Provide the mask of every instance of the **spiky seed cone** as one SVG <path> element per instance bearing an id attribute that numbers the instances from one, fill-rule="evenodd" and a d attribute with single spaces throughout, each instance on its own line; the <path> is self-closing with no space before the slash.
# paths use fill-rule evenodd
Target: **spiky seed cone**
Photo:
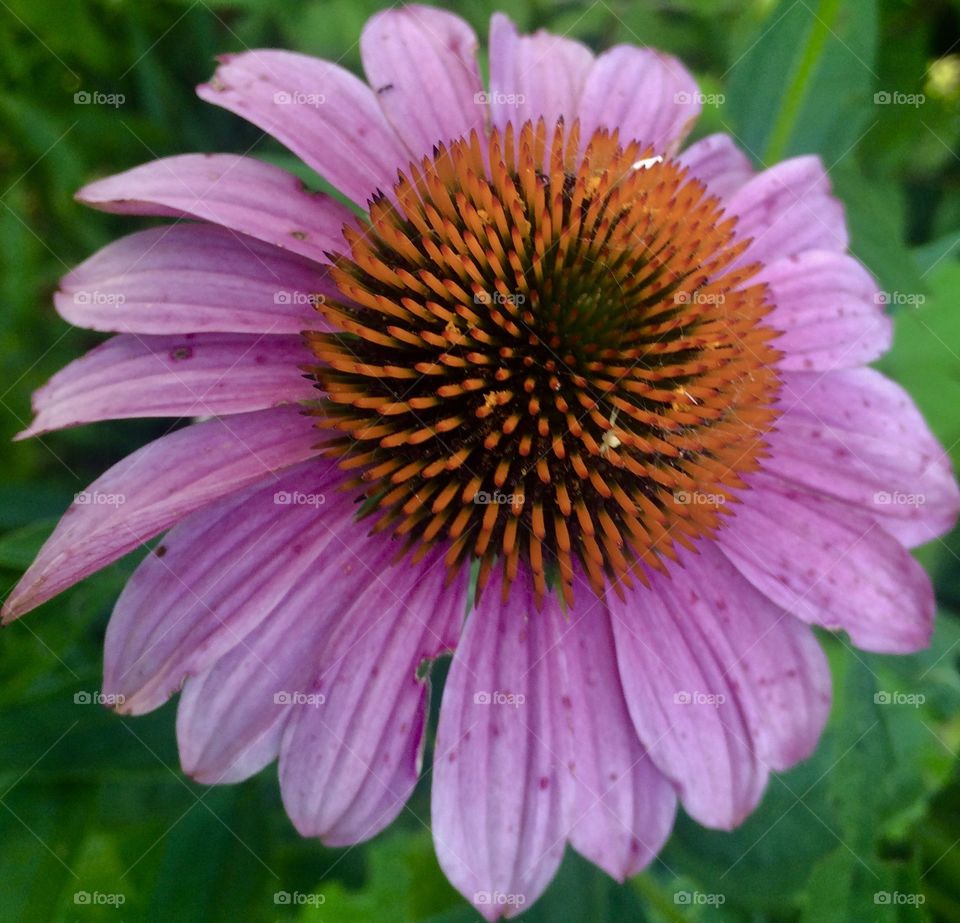
<path id="1" fill-rule="evenodd" d="M 369 227 L 344 230 L 350 254 L 334 254 L 333 275 L 344 298 L 317 306 L 336 333 L 306 333 L 318 363 L 310 369 L 326 393 L 319 410 L 323 427 L 342 433 L 326 446 L 369 497 L 378 530 L 393 529 L 419 557 L 434 541 L 447 541 L 450 568 L 480 559 L 479 593 L 499 555 L 505 559 L 504 595 L 524 561 L 542 598 L 550 576 L 571 603 L 575 559 L 597 592 L 663 565 L 674 545 L 714 531 L 744 473 L 755 469 L 762 455 L 778 386 L 764 287 L 746 285 L 759 266 L 730 267 L 749 242 L 733 240 L 734 221 L 683 168 L 601 130 L 580 154 L 579 128 L 557 124 L 550 139 L 542 121 L 493 131 L 485 148 L 477 135 L 443 146 L 401 175 L 391 197 L 380 195 L 370 204 Z"/>

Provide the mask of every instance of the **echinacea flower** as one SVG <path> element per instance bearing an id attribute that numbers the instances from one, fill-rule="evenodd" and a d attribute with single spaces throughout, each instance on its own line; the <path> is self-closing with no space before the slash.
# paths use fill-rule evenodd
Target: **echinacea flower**
<path id="1" fill-rule="evenodd" d="M 439 861 L 452 882 L 491 920 L 529 906 L 550 882 L 567 843 L 619 880 L 645 867 L 669 837 L 677 802 L 702 825 L 730 829 L 757 805 L 769 776 L 812 752 L 830 709 L 830 674 L 811 625 L 844 632 L 863 650 L 901 653 L 925 646 L 934 616 L 931 583 L 907 549 L 948 530 L 960 503 L 948 460 L 903 390 L 866 366 L 888 347 L 892 330 L 872 278 L 850 254 L 843 213 L 817 157 L 798 157 L 758 173 L 729 136 L 713 135 L 680 150 L 701 106 L 695 81 L 674 57 L 623 45 L 596 56 L 580 43 L 542 33 L 522 37 L 504 15 L 491 20 L 489 90 L 481 85 L 473 30 L 449 12 L 417 6 L 375 14 L 360 39 L 367 84 L 336 65 L 280 50 L 228 55 L 200 95 L 269 131 L 357 207 L 309 190 L 291 174 L 247 156 L 187 155 L 161 159 L 85 187 L 79 200 L 106 211 L 177 219 L 112 243 L 65 277 L 55 305 L 72 324 L 118 334 L 56 375 L 36 396 L 31 435 L 113 417 L 204 417 L 132 453 L 79 495 L 3 607 L 8 622 L 166 531 L 124 588 L 106 633 L 104 692 L 127 714 L 150 712 L 182 688 L 176 729 L 184 771 L 206 784 L 240 781 L 277 758 L 284 804 L 298 831 L 337 846 L 378 833 L 402 810 L 421 772 L 430 661 L 453 653 L 440 711 L 432 773 L 432 824 Z"/>

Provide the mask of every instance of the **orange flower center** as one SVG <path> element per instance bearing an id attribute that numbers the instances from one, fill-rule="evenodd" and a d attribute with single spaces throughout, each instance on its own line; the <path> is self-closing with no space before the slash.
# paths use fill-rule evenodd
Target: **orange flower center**
<path id="1" fill-rule="evenodd" d="M 318 426 L 334 434 L 325 449 L 358 474 L 348 485 L 363 490 L 377 530 L 391 529 L 417 558 L 434 542 L 445 541 L 452 570 L 479 559 L 478 593 L 499 557 L 505 561 L 504 595 L 523 563 L 532 573 L 538 598 L 555 585 L 570 602 L 578 563 L 596 591 L 627 584 L 674 555 L 674 545 L 714 531 L 744 473 L 758 467 L 778 387 L 764 286 L 745 284 L 760 266 L 731 267 L 749 242 L 734 240 L 734 220 L 683 167 L 604 131 L 594 134 L 581 155 L 579 128 L 558 124 L 550 135 L 542 122 L 492 131 L 485 146 L 476 135 L 443 146 L 401 175 L 391 197 L 379 196 L 371 203 L 368 227 L 344 230 L 350 253 L 335 256 L 333 273 L 344 300 L 317 306 L 335 332 L 305 334 L 319 363 L 311 370 L 325 391 Z"/>

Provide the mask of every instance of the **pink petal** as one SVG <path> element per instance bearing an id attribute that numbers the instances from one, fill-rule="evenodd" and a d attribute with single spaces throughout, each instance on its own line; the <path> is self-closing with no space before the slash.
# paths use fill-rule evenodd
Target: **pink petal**
<path id="1" fill-rule="evenodd" d="M 556 625 L 557 641 L 543 656 L 561 655 L 566 665 L 567 692 L 562 700 L 570 725 L 570 842 L 575 849 L 619 881 L 636 874 L 655 857 L 666 841 L 673 825 L 677 799 L 670 784 L 650 760 L 637 737 L 627 707 L 616 666 L 616 650 L 608 611 L 597 605 L 585 584 L 577 589 L 585 601 L 569 614 L 569 624 L 565 624 L 558 606 L 548 601 L 547 608 Z"/>
<path id="2" fill-rule="evenodd" d="M 741 686 L 738 657 L 749 653 L 739 634 L 726 637 L 718 625 L 726 610 L 717 610 L 717 601 L 724 603 L 735 618 L 750 618 L 749 607 L 761 604 L 756 616 L 772 626 L 780 614 L 742 581 L 729 580 L 712 559 L 691 558 L 688 572 L 673 564 L 668 575 L 651 575 L 649 589 L 641 586 L 627 592 L 625 601 L 608 592 L 621 681 L 632 720 L 655 765 L 675 784 L 686 811 L 704 826 L 729 829 L 739 824 L 757 806 L 768 776 L 767 767 L 757 753 L 751 729 L 752 710 L 745 704 L 752 691 Z"/>
<path id="3" fill-rule="evenodd" d="M 473 129 L 483 138 L 486 109 L 476 57 L 478 42 L 472 28 L 461 17 L 440 9 L 418 5 L 409 5 L 386 9 L 373 15 L 366 23 L 360 39 L 361 56 L 367 77 L 388 120 L 417 160 L 431 154 L 435 145 L 468 136 Z M 405 161 L 396 165 L 407 168 Z"/>
<path id="4" fill-rule="evenodd" d="M 700 180 L 707 186 L 709 194 L 718 196 L 725 201 L 752 178 L 755 172 L 747 155 L 740 149 L 729 135 L 719 133 L 705 137 L 691 145 L 677 157 L 678 161 L 689 169 L 691 176 Z"/>
<path id="5" fill-rule="evenodd" d="M 509 605 L 501 605 L 498 576 L 494 576 L 468 620 L 452 662 L 441 705 L 433 772 L 432 825 L 438 861 L 449 879 L 488 920 L 514 915 L 533 903 L 546 887 L 562 859 L 568 815 L 564 759 L 566 733 L 560 700 L 565 691 L 557 657 L 542 657 L 549 650 L 556 631 L 547 612 L 538 613 L 525 581 L 514 584 Z"/>
<path id="6" fill-rule="evenodd" d="M 419 672 L 422 663 L 454 648 L 464 616 L 468 575 L 465 571 L 448 587 L 443 551 L 430 553 L 420 564 L 391 563 L 398 551 L 396 543 L 382 537 L 364 538 L 359 527 L 362 543 L 355 543 L 356 551 L 323 570 L 330 599 L 324 598 L 322 607 L 336 612 L 334 629 L 314 657 L 314 680 L 308 692 L 323 699 L 320 706 L 294 708 L 281 745 L 280 778 L 285 807 L 301 834 L 320 837 L 329 845 L 346 845 L 368 839 L 393 820 L 409 798 L 418 779 L 430 685 Z"/>
<path id="7" fill-rule="evenodd" d="M 784 480 L 855 505 L 903 543 L 912 547 L 944 534 L 955 525 L 960 507 L 960 495 L 948 455 L 936 440 L 905 390 L 872 369 L 860 368 L 819 375 L 794 372 L 782 374 L 783 386 L 780 403 L 784 412 L 768 438 L 772 448 L 771 473 Z"/>
<path id="8" fill-rule="evenodd" d="M 803 156 L 784 161 L 760 173 L 742 187 L 728 199 L 726 211 L 738 217 L 736 232 L 739 238 L 752 238 L 752 243 L 735 265 L 744 265 L 759 261 L 767 265 L 778 259 L 811 250 L 843 252 L 849 243 L 842 204 L 832 196 L 829 180 L 820 159 L 815 156 Z"/>
<path id="9" fill-rule="evenodd" d="M 492 124 L 502 130 L 509 121 L 517 128 L 528 120 L 535 123 L 542 116 L 550 132 L 559 119 L 563 117 L 569 129 L 577 115 L 580 96 L 594 59 L 592 52 L 581 43 L 541 30 L 531 36 L 521 36 L 510 19 L 502 13 L 495 13 L 491 19 L 490 36 L 490 90 L 489 99 Z"/>
<path id="10" fill-rule="evenodd" d="M 674 57 L 652 49 L 618 45 L 598 56 L 586 79 L 579 105 L 582 138 L 585 145 L 597 128 L 619 129 L 620 140 L 625 143 L 634 139 L 644 145 L 652 144 L 657 152 L 674 154 L 699 114 L 701 107 L 697 84 L 683 65 Z"/>
<path id="11" fill-rule="evenodd" d="M 927 646 L 932 631 L 934 600 L 929 578 L 909 552 L 870 517 L 836 501 L 785 485 L 779 478 L 765 473 L 755 473 L 748 478 L 752 490 L 744 494 L 735 516 L 728 518 L 717 536 L 722 549 L 744 575 L 773 602 L 807 622 L 835 630 L 844 629 L 858 648 L 885 653 L 909 653 Z"/>
<path id="12" fill-rule="evenodd" d="M 300 338 L 237 334 L 186 334 L 174 336 L 121 335 L 110 339 L 60 371 L 32 397 L 36 419 L 19 438 L 105 419 L 158 416 L 178 417 L 231 414 L 317 398 L 320 394 L 297 367 L 313 360 Z"/>
<path id="13" fill-rule="evenodd" d="M 326 195 L 308 192 L 297 177 L 280 169 L 247 157 L 223 154 L 212 155 L 188 154 L 156 160 L 88 185 L 76 194 L 80 201 L 104 211 L 125 214 L 185 217 L 209 221 L 320 262 L 327 262 L 326 252 L 347 249 L 341 231 L 345 224 L 356 225 L 356 220 L 348 208 Z"/>
<path id="14" fill-rule="evenodd" d="M 378 188 L 388 192 L 396 181 L 396 169 L 407 164 L 410 156 L 382 113 L 375 95 L 363 81 L 336 64 L 293 52 L 273 50 L 259 50 L 219 57 L 220 65 L 211 81 L 196 88 L 201 98 L 243 117 L 276 138 L 347 197 L 363 206 Z"/>
<path id="15" fill-rule="evenodd" d="M 306 694 L 315 671 L 316 656 L 336 614 L 332 609 L 317 613 L 317 598 L 326 590 L 318 576 L 319 568 L 302 574 L 256 627 L 204 672 L 187 678 L 177 710 L 177 739 L 183 771 L 204 785 L 237 782 L 253 775 L 277 757 L 284 728 L 295 711 L 312 708 Z M 329 559 L 337 560 L 335 549 Z"/>
<path id="16" fill-rule="evenodd" d="M 701 542 L 698 553 L 680 552 L 681 567 L 671 571 L 677 610 L 695 621 L 706 643 L 723 664 L 725 676 L 747 720 L 754 751 L 764 767 L 783 772 L 813 752 L 827 720 L 831 702 L 831 677 L 827 660 L 811 628 L 765 599 L 738 571 L 712 542 Z"/>
<path id="17" fill-rule="evenodd" d="M 151 443 L 122 460 L 79 495 L 3 605 L 3 622 L 11 621 L 137 547 L 194 510 L 313 455 L 319 438 L 311 420 L 292 408 L 278 408 L 203 422 L 178 430 Z"/>
<path id="18" fill-rule="evenodd" d="M 774 261 L 749 280 L 750 285 L 764 283 L 769 286 L 769 301 L 775 308 L 765 320 L 770 326 L 784 332 L 772 345 L 785 354 L 780 363 L 781 368 L 799 370 L 825 370 L 858 366 L 875 360 L 889 348 L 892 340 L 892 324 L 879 302 L 877 285 L 867 271 L 852 257 L 846 254 L 816 250 L 808 251 Z"/>
<path id="19" fill-rule="evenodd" d="M 104 689 L 124 700 L 120 710 L 137 715 L 157 707 L 179 688 L 185 677 L 201 675 L 234 648 L 243 643 L 273 613 L 281 609 L 309 606 L 311 601 L 290 596 L 304 584 L 314 588 L 313 606 L 320 594 L 315 577 L 328 557 L 339 555 L 342 544 L 338 534 L 352 527 L 356 508 L 353 497 L 336 489 L 344 476 L 332 460 L 312 458 L 224 498 L 181 521 L 161 542 L 162 556 L 155 553 L 145 558 L 128 582 L 117 603 L 107 631 L 105 646 Z"/>
<path id="20" fill-rule="evenodd" d="M 66 275 L 54 300 L 60 314 L 74 325 L 105 331 L 159 334 L 217 331 L 284 334 L 325 327 L 309 296 L 338 297 L 338 290 L 321 266 L 298 255 L 215 225 L 179 223 L 135 233 L 109 244 Z"/>

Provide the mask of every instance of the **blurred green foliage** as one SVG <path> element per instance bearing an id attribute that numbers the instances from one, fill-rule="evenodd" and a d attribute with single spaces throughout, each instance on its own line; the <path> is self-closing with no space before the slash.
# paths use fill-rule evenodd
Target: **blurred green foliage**
<path id="1" fill-rule="evenodd" d="M 298 838 L 282 811 L 273 769 L 240 786 L 206 790 L 181 776 L 175 751 L 172 706 L 135 721 L 74 702 L 75 693 L 98 689 L 102 636 L 111 605 L 134 562 L 127 559 L 2 633 L 0 689 L 0 921 L 135 920 L 471 921 L 480 919 L 443 880 L 426 829 L 429 778 L 394 827 L 364 847 L 338 851 Z M 71 195 L 83 183 L 149 159 L 194 150 L 247 152 L 289 163 L 282 150 L 243 122 L 197 101 L 191 87 L 210 76 L 215 54 L 269 45 L 307 51 L 359 71 L 358 36 L 378 0 L 69 0 L 0 0 L 0 445 L 0 589 L 11 586 L 74 493 L 138 444 L 169 430 L 170 420 L 101 424 L 11 446 L 9 440 L 28 421 L 30 391 L 100 338 L 59 321 L 50 303 L 59 276 L 102 244 L 139 226 L 136 221 L 82 211 Z M 707 108 L 696 132 L 730 131 L 760 166 L 796 153 L 820 153 L 849 214 L 854 250 L 890 292 L 922 297 L 896 306 L 896 346 L 881 367 L 910 389 L 936 432 L 960 464 L 960 2 L 941 0 L 715 0 L 473 1 L 450 4 L 483 34 L 492 9 L 504 9 L 525 29 L 542 27 L 576 36 L 598 49 L 619 42 L 656 45 L 682 57 L 723 104 Z M 622 888 L 571 853 L 544 899 L 520 919 L 556 923 L 611 921 L 838 921 L 960 920 L 960 672 L 960 543 L 955 534 L 920 551 L 945 606 L 931 650 L 906 659 L 864 655 L 826 637 L 836 682 L 836 703 L 825 738 L 813 759 L 773 781 L 759 812 L 733 834 L 709 832 L 682 818 L 660 862 Z M 76 104 L 75 93 L 123 94 L 117 106 Z M 923 698 L 917 705 L 877 705 L 876 696 L 890 690 Z M 924 96 L 916 105 L 878 102 L 877 93 Z M 124 905 L 84 903 L 82 895 L 123 895 Z M 921 895 L 923 902 L 904 904 L 884 895 Z"/>

